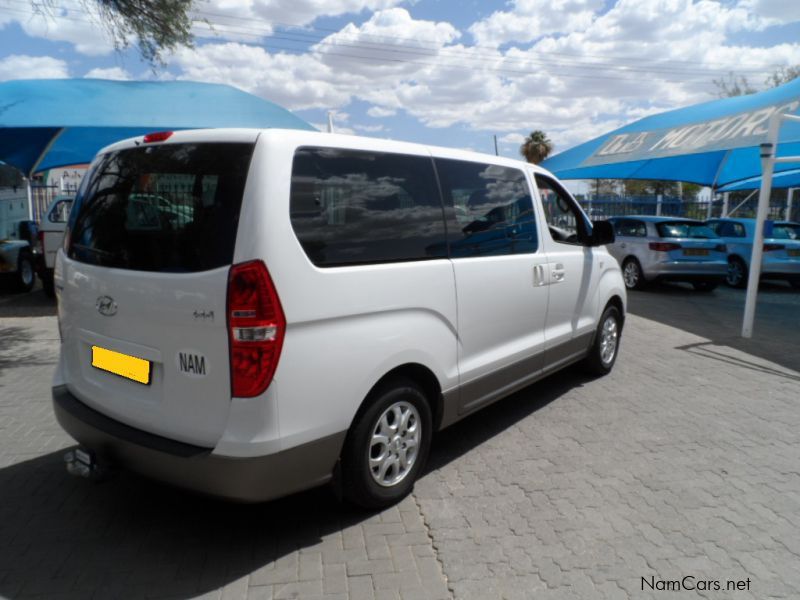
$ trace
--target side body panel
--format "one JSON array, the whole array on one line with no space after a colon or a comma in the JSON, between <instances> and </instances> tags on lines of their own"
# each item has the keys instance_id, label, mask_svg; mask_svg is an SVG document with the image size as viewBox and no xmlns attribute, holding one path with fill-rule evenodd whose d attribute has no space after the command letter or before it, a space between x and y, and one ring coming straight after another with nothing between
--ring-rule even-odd
<instances>
[{"instance_id":1,"label":"side body panel","mask_svg":"<svg viewBox=\"0 0 800 600\"><path fill-rule=\"evenodd\" d=\"M287 320L287 331L275 378L268 391L277 396L281 447L286 448L346 430L369 391L383 375L402 364L421 364L432 371L445 394L458 386L456 297L452 263L447 259L402 263L320 268L311 264L291 227L289 202L294 149L303 145L399 152L430 157L428 151L417 146L333 135L313 135L284 131L263 132L255 151L248 189L243 205L234 260L238 262L263 257L277 290Z\"/></svg>"}]
</instances>

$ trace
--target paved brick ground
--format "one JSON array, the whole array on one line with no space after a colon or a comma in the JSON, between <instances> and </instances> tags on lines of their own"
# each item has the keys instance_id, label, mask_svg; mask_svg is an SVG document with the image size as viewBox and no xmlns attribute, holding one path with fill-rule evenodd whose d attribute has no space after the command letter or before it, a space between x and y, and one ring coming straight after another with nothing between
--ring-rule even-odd
<instances>
[{"instance_id":1,"label":"paved brick ground","mask_svg":"<svg viewBox=\"0 0 800 600\"><path fill-rule=\"evenodd\" d=\"M57 336L53 317L0 318L0 597L80 598L193 597L226 598L660 598L797 598L800 594L800 373L638 316L630 316L618 365L611 377L590 381L572 369L531 387L444 432L435 442L428 474L417 484L414 496L380 514L366 515L338 507L324 489L260 506L231 505L192 496L125 473L100 486L66 476L60 455L71 443L52 420L48 396ZM671 581L688 575L725 582L750 578L750 592L642 592L642 577Z\"/></svg>"}]
</instances>

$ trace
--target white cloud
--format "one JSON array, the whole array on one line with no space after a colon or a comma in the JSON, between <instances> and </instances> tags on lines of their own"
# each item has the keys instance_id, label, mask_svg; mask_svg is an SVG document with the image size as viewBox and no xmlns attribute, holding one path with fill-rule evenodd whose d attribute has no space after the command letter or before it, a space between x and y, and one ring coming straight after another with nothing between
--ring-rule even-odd
<instances>
[{"instance_id":1,"label":"white cloud","mask_svg":"<svg viewBox=\"0 0 800 600\"><path fill-rule=\"evenodd\" d=\"M65 78L69 76L67 64L62 60L47 56L10 55L0 59L0 81L16 79L46 79Z\"/></svg>"},{"instance_id":2,"label":"white cloud","mask_svg":"<svg viewBox=\"0 0 800 600\"><path fill-rule=\"evenodd\" d=\"M309 108L342 109L355 100L369 103L368 117L388 118L402 111L429 127L441 128L462 124L474 130L500 134L502 143L519 144L521 132L543 128L561 150L651 113L711 98L713 79L743 68L766 74L774 64L800 63L800 45L787 43L759 49L728 44L729 33L766 27L764 20L740 6L707 0L620 0L608 11L583 20L580 30L540 37L529 47L504 50L458 44L460 33L449 23L415 19L402 7L378 11L360 26L350 23L302 55L276 53L239 43L209 44L177 53L175 64L183 70L180 77L233 84L295 110ZM564 6L596 7L592 0L554 0ZM529 9L541 0L519 0L515 6ZM355 130L362 124L349 122L348 127Z\"/></svg>"},{"instance_id":3,"label":"white cloud","mask_svg":"<svg viewBox=\"0 0 800 600\"><path fill-rule=\"evenodd\" d=\"M800 21L800 3L789 0L742 0L740 4L743 8L761 17L768 19L772 22L779 23L788 23Z\"/></svg>"},{"instance_id":4,"label":"white cloud","mask_svg":"<svg viewBox=\"0 0 800 600\"><path fill-rule=\"evenodd\" d=\"M109 68L96 68L91 70L84 75L84 78L106 79L113 80L131 80L132 77L126 70L119 67L111 67Z\"/></svg>"},{"instance_id":5,"label":"white cloud","mask_svg":"<svg viewBox=\"0 0 800 600\"><path fill-rule=\"evenodd\" d=\"M521 145L525 139L525 136L522 134L514 132L515 133L510 133L503 136L498 139L500 143L516 145Z\"/></svg>"},{"instance_id":6,"label":"white cloud","mask_svg":"<svg viewBox=\"0 0 800 600\"><path fill-rule=\"evenodd\" d=\"M542 36L581 30L589 26L595 17L596 12L603 7L603 0L513 0L511 10L494 12L487 18L472 25L469 30L479 45L498 46L508 42L530 42Z\"/></svg>"},{"instance_id":7,"label":"white cloud","mask_svg":"<svg viewBox=\"0 0 800 600\"><path fill-rule=\"evenodd\" d=\"M97 56L106 55L114 51L114 46L95 13L84 10L68 10L56 7L50 12L45 11L39 14L32 14L28 17L20 17L16 19L26 34L32 37L71 43L77 52L89 56Z\"/></svg>"},{"instance_id":8,"label":"white cloud","mask_svg":"<svg viewBox=\"0 0 800 600\"><path fill-rule=\"evenodd\" d=\"M378 106L371 106L367 111L367 115L374 118L383 118L393 116L398 112L394 109L389 109Z\"/></svg>"}]
</instances>

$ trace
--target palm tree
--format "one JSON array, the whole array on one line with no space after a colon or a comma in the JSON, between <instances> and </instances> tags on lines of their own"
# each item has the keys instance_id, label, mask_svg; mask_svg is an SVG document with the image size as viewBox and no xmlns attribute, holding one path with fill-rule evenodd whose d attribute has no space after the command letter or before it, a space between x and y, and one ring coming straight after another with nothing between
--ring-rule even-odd
<instances>
[{"instance_id":1,"label":"palm tree","mask_svg":"<svg viewBox=\"0 0 800 600\"><path fill-rule=\"evenodd\" d=\"M520 153L529 163L538 164L547 158L553 149L553 142L548 138L547 134L540 130L536 130L531 132L520 147Z\"/></svg>"}]
</instances>

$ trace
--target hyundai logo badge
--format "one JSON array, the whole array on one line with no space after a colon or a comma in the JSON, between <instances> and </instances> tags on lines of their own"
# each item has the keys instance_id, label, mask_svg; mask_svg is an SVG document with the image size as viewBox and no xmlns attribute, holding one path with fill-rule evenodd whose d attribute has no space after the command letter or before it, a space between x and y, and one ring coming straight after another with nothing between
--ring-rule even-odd
<instances>
[{"instance_id":1,"label":"hyundai logo badge","mask_svg":"<svg viewBox=\"0 0 800 600\"><path fill-rule=\"evenodd\" d=\"M116 314L117 310L117 305L115 301L111 297L107 296L101 296L97 298L96 307L99 313L104 316L112 316Z\"/></svg>"}]
</instances>

